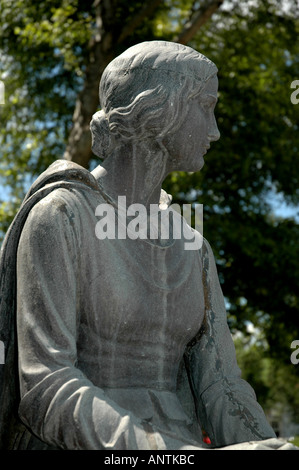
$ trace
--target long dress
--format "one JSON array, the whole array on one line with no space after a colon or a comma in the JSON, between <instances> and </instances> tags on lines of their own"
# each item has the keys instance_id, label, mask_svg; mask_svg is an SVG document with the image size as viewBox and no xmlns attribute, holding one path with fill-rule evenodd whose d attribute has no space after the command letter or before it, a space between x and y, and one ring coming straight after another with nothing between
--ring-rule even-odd
<instances>
[{"instance_id":1,"label":"long dress","mask_svg":"<svg viewBox=\"0 0 299 470\"><path fill-rule=\"evenodd\" d=\"M26 427L15 441L14 448L165 450L203 449L202 428L208 434L214 447L221 447L240 442L265 439L276 436L269 425L250 385L242 379L227 321L224 303L212 250L205 239L200 250L184 250L184 239L170 239L167 244L147 239L115 238L98 239L94 230L97 224L96 207L109 201L109 196L94 184L58 185L54 187L31 208L21 230L17 251L16 276L16 301L18 361L20 397L19 417Z\"/></svg>"}]
</instances>

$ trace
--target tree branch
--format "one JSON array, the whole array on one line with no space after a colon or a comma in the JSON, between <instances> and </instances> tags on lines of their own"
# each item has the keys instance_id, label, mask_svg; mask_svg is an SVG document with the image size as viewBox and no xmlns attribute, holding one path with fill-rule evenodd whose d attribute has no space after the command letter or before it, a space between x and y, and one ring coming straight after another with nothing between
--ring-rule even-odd
<instances>
[{"instance_id":1,"label":"tree branch","mask_svg":"<svg viewBox=\"0 0 299 470\"><path fill-rule=\"evenodd\" d=\"M135 31L137 27L139 27L146 18L150 18L156 10L163 0L151 0L144 3L142 9L135 14L129 23L124 26L121 32L117 42L120 43L124 41L128 37Z\"/></svg>"},{"instance_id":2,"label":"tree branch","mask_svg":"<svg viewBox=\"0 0 299 470\"><path fill-rule=\"evenodd\" d=\"M203 4L194 14L186 24L183 30L173 41L183 44L187 44L194 36L201 26L203 26L219 8L223 4L224 0L211 0L213 1L208 1Z\"/></svg>"}]
</instances>

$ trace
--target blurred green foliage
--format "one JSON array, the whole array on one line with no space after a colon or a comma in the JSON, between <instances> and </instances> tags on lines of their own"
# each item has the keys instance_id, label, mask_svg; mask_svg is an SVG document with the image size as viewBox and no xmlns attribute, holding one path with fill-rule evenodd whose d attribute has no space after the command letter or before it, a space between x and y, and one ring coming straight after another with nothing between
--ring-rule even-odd
<instances>
[{"instance_id":1,"label":"blurred green foliage","mask_svg":"<svg viewBox=\"0 0 299 470\"><path fill-rule=\"evenodd\" d=\"M299 384L295 366L283 365L276 360L272 358L270 352L262 334L255 332L254 342L250 335L238 335L235 339L235 343L239 366L242 371L242 378L248 382L253 388L257 396L258 401L266 412L271 414L275 413L275 417L278 422L283 420L286 414L290 416L294 422L299 423ZM292 350L290 348L290 355Z\"/></svg>"}]
</instances>

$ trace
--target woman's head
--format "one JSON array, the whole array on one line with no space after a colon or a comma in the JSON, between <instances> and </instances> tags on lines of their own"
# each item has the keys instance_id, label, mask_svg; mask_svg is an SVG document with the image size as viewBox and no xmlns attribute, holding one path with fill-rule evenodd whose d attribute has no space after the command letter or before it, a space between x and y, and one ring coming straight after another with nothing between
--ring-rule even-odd
<instances>
[{"instance_id":1,"label":"woman's head","mask_svg":"<svg viewBox=\"0 0 299 470\"><path fill-rule=\"evenodd\" d=\"M102 110L94 115L91 124L91 129L93 137L93 151L103 159L121 139L139 142L151 139L161 142L166 135L172 134L178 129L188 113L188 103L191 99L199 95L209 80L217 74L217 68L209 59L191 48L180 44L162 41L152 41L139 44L130 48L111 62L104 71L100 85L100 102Z\"/></svg>"}]
</instances>

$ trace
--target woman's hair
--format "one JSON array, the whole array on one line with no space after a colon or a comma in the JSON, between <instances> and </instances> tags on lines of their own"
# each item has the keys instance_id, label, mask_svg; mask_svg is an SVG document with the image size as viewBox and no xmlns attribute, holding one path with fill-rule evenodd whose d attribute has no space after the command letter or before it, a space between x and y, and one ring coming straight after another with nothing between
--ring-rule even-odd
<instances>
[{"instance_id":1,"label":"woman's hair","mask_svg":"<svg viewBox=\"0 0 299 470\"><path fill-rule=\"evenodd\" d=\"M106 157L111 147L111 140L124 139L135 140L139 142L149 139L161 141L166 134L175 132L185 118L188 111L186 103L200 93L209 79L217 74L217 69L214 63L190 47L175 43L160 41L152 41L139 44L130 48L111 62L104 71L100 84L100 102L102 109L94 115L91 124L93 140L98 142L97 153L102 159Z\"/></svg>"}]
</instances>

